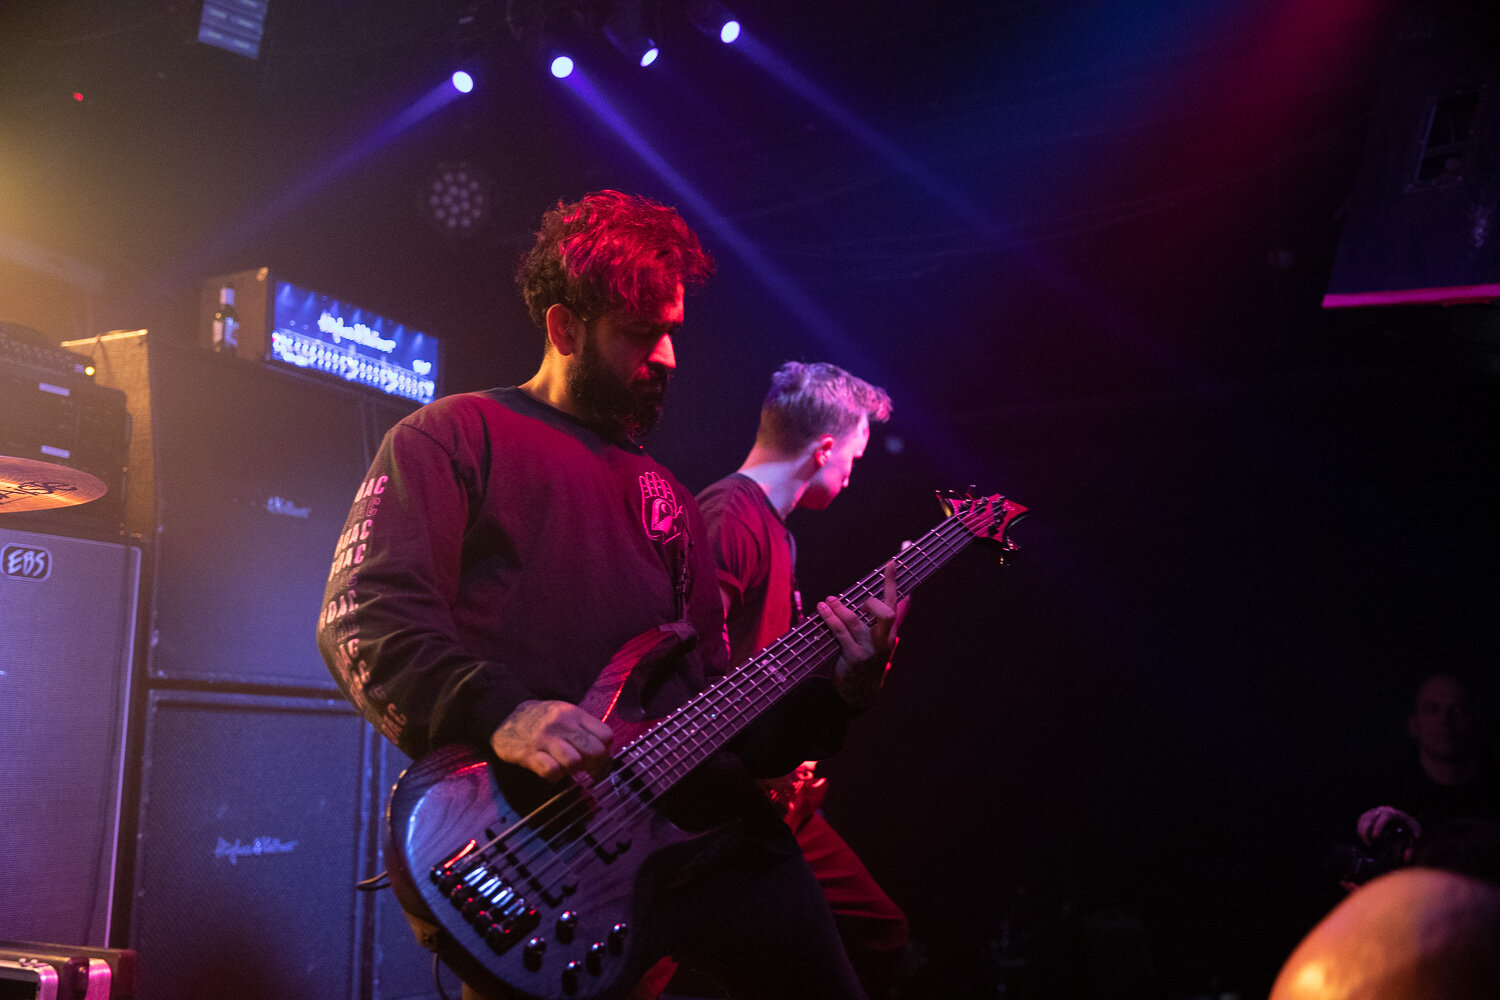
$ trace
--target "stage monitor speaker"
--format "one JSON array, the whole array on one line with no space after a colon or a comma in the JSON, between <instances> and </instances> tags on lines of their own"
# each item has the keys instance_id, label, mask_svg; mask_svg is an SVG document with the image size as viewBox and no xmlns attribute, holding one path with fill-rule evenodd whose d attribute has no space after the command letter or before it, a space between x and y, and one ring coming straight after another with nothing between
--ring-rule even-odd
<instances>
[{"instance_id":1,"label":"stage monitor speaker","mask_svg":"<svg viewBox=\"0 0 1500 1000\"><path fill-rule=\"evenodd\" d=\"M351 1000L358 992L363 905L354 884L366 875L368 812L365 724L345 701L309 698L155 690L148 699L129 946L140 956L140 995L155 1000L197 1000L217 996L248 1000Z\"/></svg>"},{"instance_id":2,"label":"stage monitor speaker","mask_svg":"<svg viewBox=\"0 0 1500 1000\"><path fill-rule=\"evenodd\" d=\"M1326 308L1413 303L1454 303L1500 299L1500 5L1462 0L1431 0L1411 5L1401 23L1374 112L1371 131L1349 200L1324 304Z\"/></svg>"},{"instance_id":3,"label":"stage monitor speaker","mask_svg":"<svg viewBox=\"0 0 1500 1000\"><path fill-rule=\"evenodd\" d=\"M140 559L140 550L126 545L0 528L0 759L5 777L0 815L0 938L56 941L95 946L107 945L110 931Z\"/></svg>"}]
</instances>

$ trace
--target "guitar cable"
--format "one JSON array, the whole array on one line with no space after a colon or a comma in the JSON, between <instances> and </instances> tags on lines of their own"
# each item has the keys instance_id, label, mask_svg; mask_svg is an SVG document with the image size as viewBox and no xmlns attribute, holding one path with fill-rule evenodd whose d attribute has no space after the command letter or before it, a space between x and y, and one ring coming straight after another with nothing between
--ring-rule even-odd
<instances>
[{"instance_id":1,"label":"guitar cable","mask_svg":"<svg viewBox=\"0 0 1500 1000\"><path fill-rule=\"evenodd\" d=\"M357 882L355 887L358 891L367 892L374 892L391 886L388 871L384 870L382 872Z\"/></svg>"}]
</instances>

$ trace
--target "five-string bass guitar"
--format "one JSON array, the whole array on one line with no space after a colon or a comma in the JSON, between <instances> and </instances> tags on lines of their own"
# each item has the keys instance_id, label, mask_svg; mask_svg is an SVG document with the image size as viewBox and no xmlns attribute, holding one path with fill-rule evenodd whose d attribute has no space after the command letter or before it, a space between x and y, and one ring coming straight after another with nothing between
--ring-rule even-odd
<instances>
[{"instance_id":1,"label":"five-string bass guitar","mask_svg":"<svg viewBox=\"0 0 1500 1000\"><path fill-rule=\"evenodd\" d=\"M635 946L659 888L691 855L698 836L672 823L658 806L663 795L791 689L837 656L838 642L821 617L811 616L744 665L659 719L645 719L629 683L633 669L656 660L685 639L679 627L661 626L633 639L612 659L581 704L611 727L619 747L605 776L547 785L528 771L481 756L468 747L444 747L421 758L400 776L389 798L387 831L390 878L405 909L439 925L438 955L464 977L506 996L601 1000L625 995L645 969ZM942 499L947 518L895 556L897 592L903 597L976 538L997 542L1003 551L1015 548L1005 532L1027 509L999 495ZM861 612L866 599L884 595L883 565L842 593L842 602Z\"/></svg>"}]
</instances>

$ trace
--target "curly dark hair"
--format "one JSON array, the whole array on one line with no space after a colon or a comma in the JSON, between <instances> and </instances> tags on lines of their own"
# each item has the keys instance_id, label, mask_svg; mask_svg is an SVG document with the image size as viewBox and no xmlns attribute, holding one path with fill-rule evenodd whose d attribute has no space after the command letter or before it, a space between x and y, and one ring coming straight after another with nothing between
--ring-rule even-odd
<instances>
[{"instance_id":1,"label":"curly dark hair","mask_svg":"<svg viewBox=\"0 0 1500 1000\"><path fill-rule=\"evenodd\" d=\"M617 309L636 315L651 315L674 298L679 283L688 289L702 284L714 271L714 262L675 209L641 196L603 189L568 205L562 202L544 215L535 246L524 255L515 277L534 323L545 330L545 314L553 304L565 304L587 322Z\"/></svg>"}]
</instances>

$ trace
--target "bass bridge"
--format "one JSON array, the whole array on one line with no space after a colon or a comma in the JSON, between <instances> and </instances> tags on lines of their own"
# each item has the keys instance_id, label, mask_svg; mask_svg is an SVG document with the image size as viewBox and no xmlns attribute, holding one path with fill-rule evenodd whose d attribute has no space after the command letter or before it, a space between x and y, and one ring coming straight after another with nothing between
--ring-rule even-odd
<instances>
[{"instance_id":1,"label":"bass bridge","mask_svg":"<svg viewBox=\"0 0 1500 1000\"><path fill-rule=\"evenodd\" d=\"M529 972L541 971L548 948L548 937L537 931L543 921L540 910L528 902L513 878L500 871L499 859L479 857L477 840L472 840L429 872L434 885L496 954L502 955L521 944L521 962ZM608 958L622 955L629 926L621 921L613 925L603 940L591 942L580 958L569 959L560 970L563 992L570 994L578 991L583 974L600 975ZM581 915L570 908L559 913L552 929L554 939L561 945L571 945L576 937ZM542 904L561 902L543 898ZM528 875L523 869L518 873L523 879Z\"/></svg>"},{"instance_id":2,"label":"bass bridge","mask_svg":"<svg viewBox=\"0 0 1500 1000\"><path fill-rule=\"evenodd\" d=\"M496 953L505 953L540 923L540 914L507 878L499 872L484 858L470 858L477 847L477 840L471 840L448 859L432 868L430 876L440 892ZM527 942L527 953L535 951L538 962L545 951L545 940L537 939Z\"/></svg>"}]
</instances>

